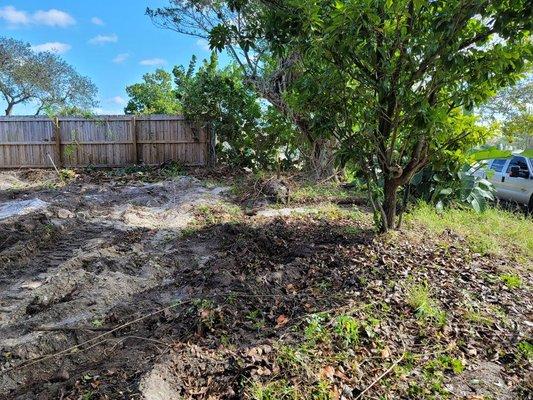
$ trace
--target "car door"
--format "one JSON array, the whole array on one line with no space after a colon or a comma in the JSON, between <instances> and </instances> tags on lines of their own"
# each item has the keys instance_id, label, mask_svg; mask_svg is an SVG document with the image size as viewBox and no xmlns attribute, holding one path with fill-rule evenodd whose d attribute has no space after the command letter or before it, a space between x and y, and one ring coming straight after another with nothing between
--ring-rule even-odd
<instances>
[{"instance_id":1,"label":"car door","mask_svg":"<svg viewBox=\"0 0 533 400\"><path fill-rule=\"evenodd\" d=\"M502 190L507 199L513 201L523 204L527 204L529 202L528 193L528 188L531 172L529 169L528 163L525 157L518 156L514 156L507 165L501 183ZM512 177L510 173L513 167L519 167L520 171L520 176L516 176Z\"/></svg>"},{"instance_id":2,"label":"car door","mask_svg":"<svg viewBox=\"0 0 533 400\"><path fill-rule=\"evenodd\" d=\"M493 185L496 191L496 198L507 200L508 197L503 186L504 177L505 173L505 169L509 161L508 159L494 159L490 164L489 171L487 171L487 178Z\"/></svg>"}]
</instances>

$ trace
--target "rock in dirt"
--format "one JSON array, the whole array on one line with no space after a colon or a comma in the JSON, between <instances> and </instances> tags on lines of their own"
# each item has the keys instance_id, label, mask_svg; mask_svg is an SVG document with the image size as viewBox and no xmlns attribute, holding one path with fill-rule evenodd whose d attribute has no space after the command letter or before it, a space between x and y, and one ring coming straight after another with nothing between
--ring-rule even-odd
<instances>
[{"instance_id":1,"label":"rock in dirt","mask_svg":"<svg viewBox=\"0 0 533 400\"><path fill-rule=\"evenodd\" d=\"M280 203L287 204L289 200L290 191L288 183L281 179L272 179L268 181L264 186L263 191L269 200L275 202Z\"/></svg>"},{"instance_id":2,"label":"rock in dirt","mask_svg":"<svg viewBox=\"0 0 533 400\"><path fill-rule=\"evenodd\" d=\"M71 211L64 209L59 209L57 212L58 218L63 219L69 219L74 217L74 213L71 212Z\"/></svg>"},{"instance_id":3,"label":"rock in dirt","mask_svg":"<svg viewBox=\"0 0 533 400\"><path fill-rule=\"evenodd\" d=\"M453 381L446 385L448 389L456 396L463 398L496 398L502 400L510 400L515 398L509 387L506 385L502 375L503 369L497 364L490 362L485 362L474 366L470 371L467 371L455 377Z\"/></svg>"},{"instance_id":4,"label":"rock in dirt","mask_svg":"<svg viewBox=\"0 0 533 400\"><path fill-rule=\"evenodd\" d=\"M48 208L49 203L43 201L37 198L29 200L17 200L4 203L0 205L0 220L6 219L15 216L19 216L28 214Z\"/></svg>"}]
</instances>

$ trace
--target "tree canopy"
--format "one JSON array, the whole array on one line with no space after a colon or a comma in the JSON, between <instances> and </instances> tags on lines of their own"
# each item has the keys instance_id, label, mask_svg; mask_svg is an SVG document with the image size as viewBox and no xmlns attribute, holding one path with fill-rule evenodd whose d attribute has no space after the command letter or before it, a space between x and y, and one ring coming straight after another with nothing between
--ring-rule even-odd
<instances>
[{"instance_id":1,"label":"tree canopy","mask_svg":"<svg viewBox=\"0 0 533 400\"><path fill-rule=\"evenodd\" d=\"M499 141L511 142L517 149L525 149L533 147L533 73L530 72L525 79L522 80L514 86L505 88L500 91L487 103L480 107L479 114L489 123L495 123L500 129L503 137Z\"/></svg>"},{"instance_id":2,"label":"tree canopy","mask_svg":"<svg viewBox=\"0 0 533 400\"><path fill-rule=\"evenodd\" d=\"M29 44L9 38L0 38L0 90L7 104L6 115L10 115L17 104L33 102L37 105L36 114L46 110L56 112L64 108L73 107L84 109L88 109L97 105L96 99L97 89L90 79L79 74L76 70L57 55L49 52L33 52Z\"/></svg>"},{"instance_id":3,"label":"tree canopy","mask_svg":"<svg viewBox=\"0 0 533 400\"><path fill-rule=\"evenodd\" d=\"M158 69L152 73L148 73L143 76L143 82L134 84L127 87L126 91L130 99L125 109L125 114L175 114L181 111L180 103L178 102L176 89L174 87L171 74L162 69Z\"/></svg>"}]
</instances>

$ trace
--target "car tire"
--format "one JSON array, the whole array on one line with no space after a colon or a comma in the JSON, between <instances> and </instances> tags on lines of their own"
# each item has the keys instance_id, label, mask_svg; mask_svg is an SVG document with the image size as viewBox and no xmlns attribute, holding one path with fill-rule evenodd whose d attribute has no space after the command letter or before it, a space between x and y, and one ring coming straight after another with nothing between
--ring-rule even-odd
<instances>
[{"instance_id":1,"label":"car tire","mask_svg":"<svg viewBox=\"0 0 533 400\"><path fill-rule=\"evenodd\" d=\"M530 198L528 205L527 211L528 215L533 216L533 194Z\"/></svg>"}]
</instances>

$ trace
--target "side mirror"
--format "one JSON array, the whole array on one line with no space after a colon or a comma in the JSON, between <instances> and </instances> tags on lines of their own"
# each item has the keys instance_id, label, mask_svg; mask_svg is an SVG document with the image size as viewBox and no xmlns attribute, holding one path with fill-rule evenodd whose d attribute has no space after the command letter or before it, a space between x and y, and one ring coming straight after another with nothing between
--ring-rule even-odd
<instances>
[{"instance_id":1,"label":"side mirror","mask_svg":"<svg viewBox=\"0 0 533 400\"><path fill-rule=\"evenodd\" d=\"M510 172L509 176L512 177L519 177L520 175L520 167L518 166L512 166L510 170Z\"/></svg>"}]
</instances>

